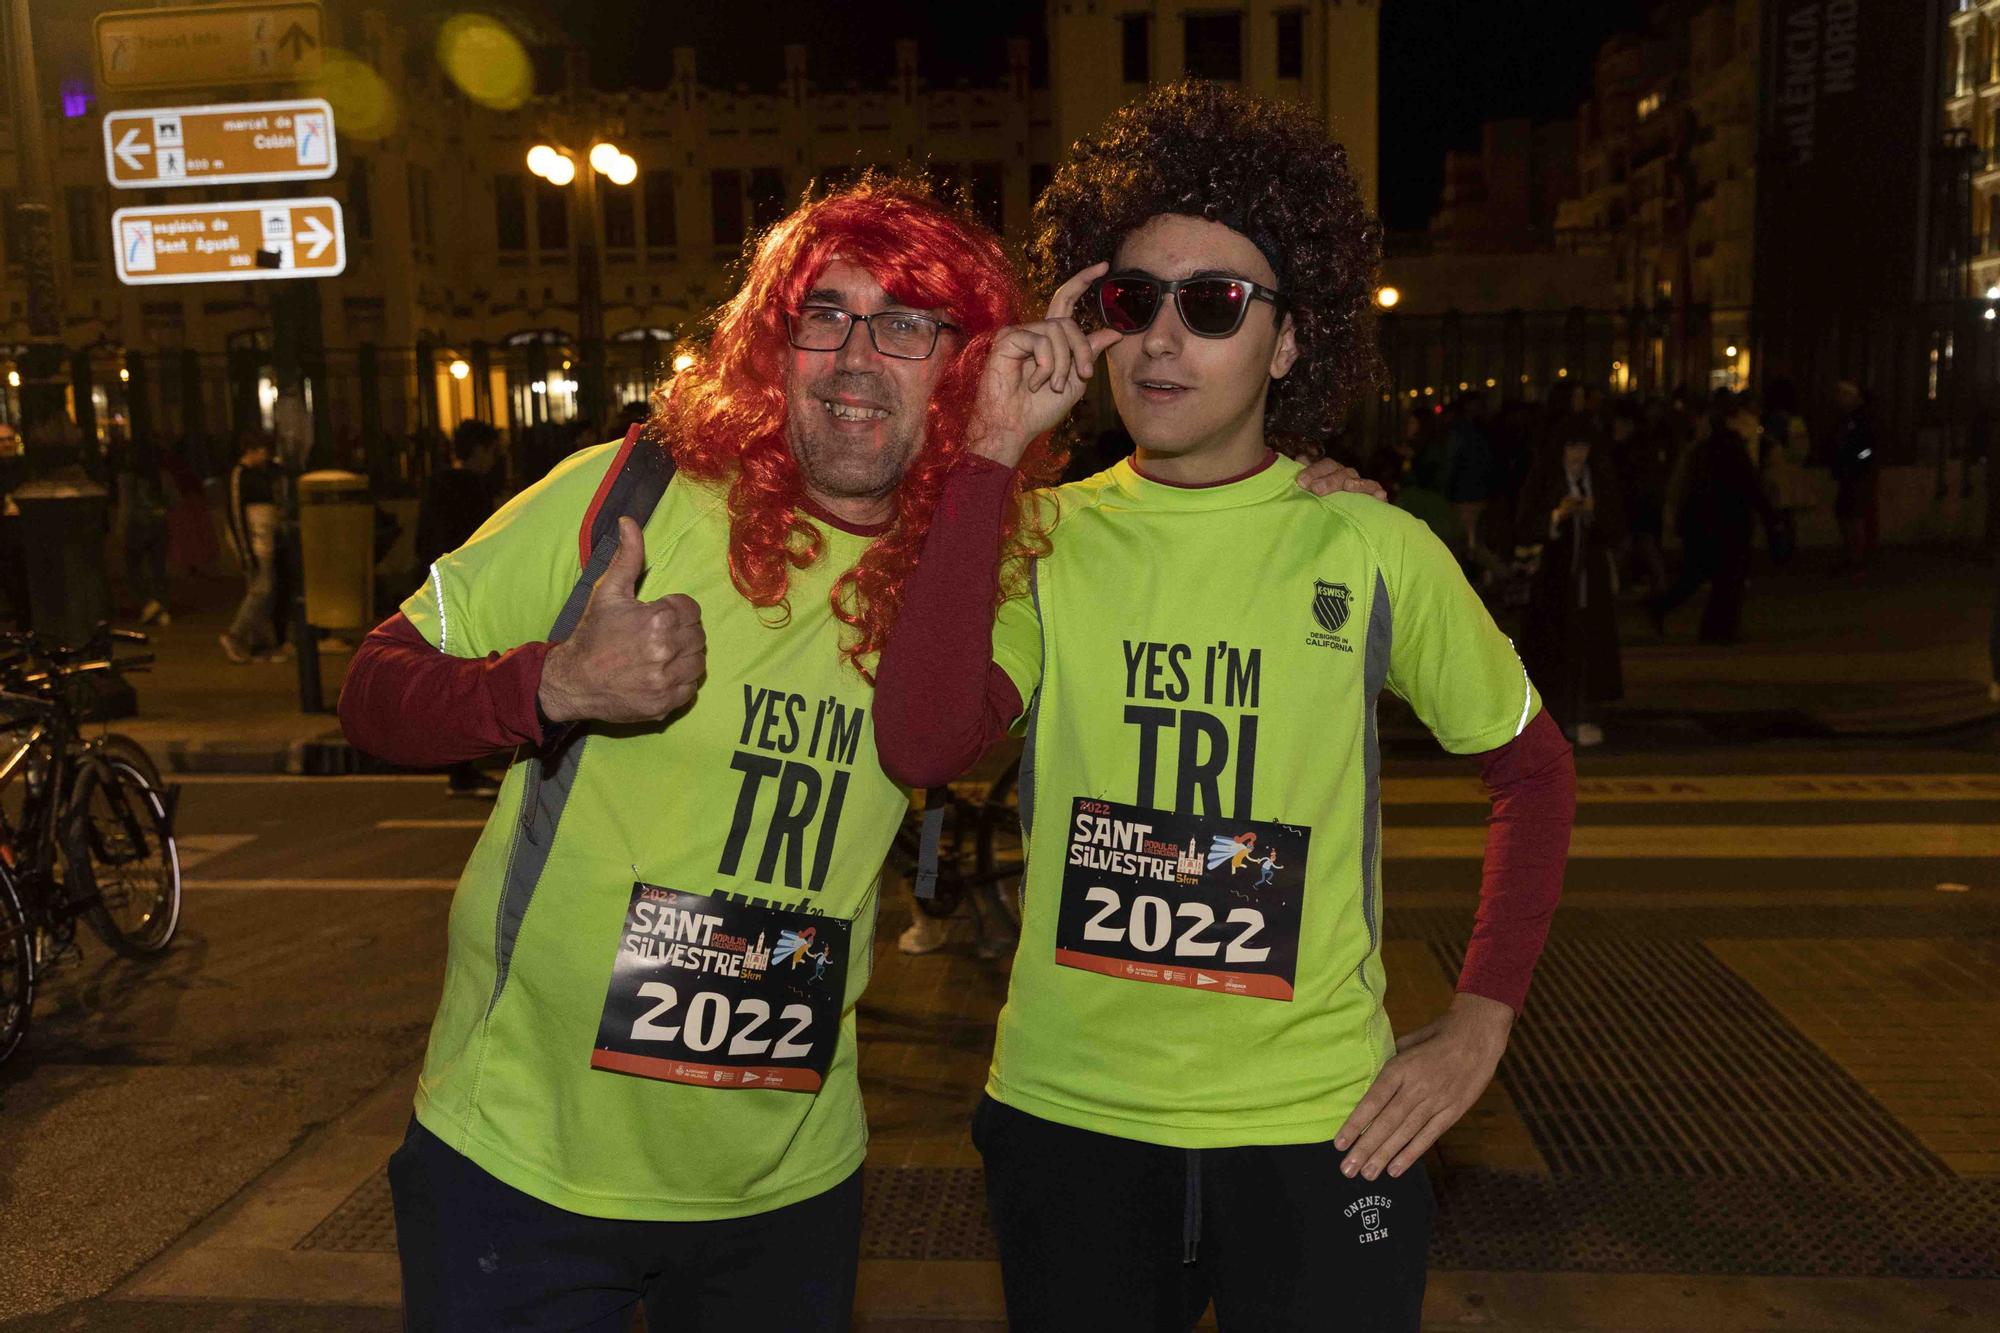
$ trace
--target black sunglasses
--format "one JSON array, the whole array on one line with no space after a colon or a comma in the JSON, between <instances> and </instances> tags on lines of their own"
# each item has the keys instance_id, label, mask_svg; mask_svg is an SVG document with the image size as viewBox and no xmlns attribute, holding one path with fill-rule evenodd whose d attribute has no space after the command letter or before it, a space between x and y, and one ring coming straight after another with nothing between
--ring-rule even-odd
<instances>
[{"instance_id":1,"label":"black sunglasses","mask_svg":"<svg viewBox=\"0 0 2000 1333\"><path fill-rule=\"evenodd\" d=\"M1264 300L1281 309L1285 300L1279 292L1242 278L1198 277L1169 281L1142 275L1110 275L1092 285L1103 325L1125 335L1148 330L1167 296L1174 298L1182 324L1194 335L1210 338L1227 338L1240 329L1251 300Z\"/></svg>"}]
</instances>

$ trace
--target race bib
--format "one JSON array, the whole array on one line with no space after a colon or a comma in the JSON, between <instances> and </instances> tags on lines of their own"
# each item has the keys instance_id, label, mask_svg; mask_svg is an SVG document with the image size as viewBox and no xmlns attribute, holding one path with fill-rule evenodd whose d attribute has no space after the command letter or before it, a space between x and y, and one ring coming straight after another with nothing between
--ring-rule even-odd
<instances>
[{"instance_id":1,"label":"race bib","mask_svg":"<svg viewBox=\"0 0 2000 1333\"><path fill-rule=\"evenodd\" d=\"M753 1088L816 1092L825 1080L839 1030L851 923L841 919L634 883L591 1062L595 1068L667 1081L732 1089Z\"/></svg>"},{"instance_id":2,"label":"race bib","mask_svg":"<svg viewBox=\"0 0 2000 1333\"><path fill-rule=\"evenodd\" d=\"M1055 959L1061 965L1137 981L1287 1001L1293 999L1310 829L1294 825L1179 814L1078 797L1074 802L1057 925Z\"/></svg>"}]
</instances>

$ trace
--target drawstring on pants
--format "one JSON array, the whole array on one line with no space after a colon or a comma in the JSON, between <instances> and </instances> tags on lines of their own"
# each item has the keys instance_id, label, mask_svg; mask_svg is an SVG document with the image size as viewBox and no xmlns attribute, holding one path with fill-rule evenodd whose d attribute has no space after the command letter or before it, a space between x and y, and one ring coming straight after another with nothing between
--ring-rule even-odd
<instances>
[{"instance_id":1,"label":"drawstring on pants","mask_svg":"<svg viewBox=\"0 0 2000 1333\"><path fill-rule=\"evenodd\" d=\"M1183 1261L1187 1266L1196 1263L1202 1223L1201 1160L1199 1150L1186 1150L1186 1187L1184 1211L1184 1246Z\"/></svg>"}]
</instances>

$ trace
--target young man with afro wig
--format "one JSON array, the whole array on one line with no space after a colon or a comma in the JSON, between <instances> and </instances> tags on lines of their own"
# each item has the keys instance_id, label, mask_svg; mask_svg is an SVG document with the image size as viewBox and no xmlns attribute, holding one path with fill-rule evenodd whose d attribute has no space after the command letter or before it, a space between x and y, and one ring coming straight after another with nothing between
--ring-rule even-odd
<instances>
[{"instance_id":1,"label":"young man with afro wig","mask_svg":"<svg viewBox=\"0 0 2000 1333\"><path fill-rule=\"evenodd\" d=\"M1442 544L1405 512L1351 494L1307 495L1293 480L1370 384L1378 236L1341 149L1302 110L1193 81L1156 90L1080 144L1037 206L1033 264L1057 330L1033 344L1003 334L879 667L876 737L890 775L923 784L949 779L1010 726L1026 734L1020 789L1027 862L1022 931L974 1139L983 1155L1012 1328L1185 1331L1212 1300L1224 1331L1417 1329L1433 1205L1420 1157L1484 1091L1503 1052L1558 899L1575 796L1571 756L1512 650ZM1478 757L1493 803L1477 914L1453 1004L1435 1022L1397 1037L1384 1009L1378 696L1384 687L1404 697L1448 751ZM1104 473L1027 502L1049 542L1007 598L997 596L1027 448L1101 374L1137 451Z\"/></svg>"}]
</instances>

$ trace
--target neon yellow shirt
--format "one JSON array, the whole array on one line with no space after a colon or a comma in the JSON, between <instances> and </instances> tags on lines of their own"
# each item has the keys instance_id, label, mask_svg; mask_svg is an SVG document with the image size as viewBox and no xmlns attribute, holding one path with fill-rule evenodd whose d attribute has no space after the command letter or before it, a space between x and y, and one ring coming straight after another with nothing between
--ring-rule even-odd
<instances>
[{"instance_id":1,"label":"neon yellow shirt","mask_svg":"<svg viewBox=\"0 0 2000 1333\"><path fill-rule=\"evenodd\" d=\"M701 604L709 674L694 703L666 724L593 727L545 868L511 941L506 938L500 892L523 800L525 763L512 766L452 901L445 984L416 1099L423 1125L499 1179L569 1211L616 1218L698 1220L755 1214L813 1196L844 1180L864 1158L867 1133L856 1074L854 1006L868 979L880 867L909 800L878 768L868 685L840 658L841 628L827 608L832 579L859 559L869 539L826 527L824 557L791 575L789 623L749 605L729 583L724 496L678 476L644 528L647 563L640 598L685 592ZM499 511L464 547L442 558L401 609L431 643L456 656L475 657L545 638L580 572L577 534L617 446L580 452Z\"/></svg>"},{"instance_id":2,"label":"neon yellow shirt","mask_svg":"<svg viewBox=\"0 0 2000 1333\"><path fill-rule=\"evenodd\" d=\"M1022 934L987 1087L996 1099L1037 1116L1095 1131L1182 1148L1329 1140L1395 1048L1383 1004L1377 694L1385 686L1408 700L1448 751L1481 753L1517 737L1541 705L1517 657L1442 544L1408 513L1355 495L1312 496L1295 485L1298 463L1283 459L1244 480L1207 488L1179 488L1143 479L1128 462L1056 492L1052 553L1037 564L1033 595L1004 602L994 631L994 657L1031 704L1022 784L1028 863Z\"/></svg>"}]
</instances>

